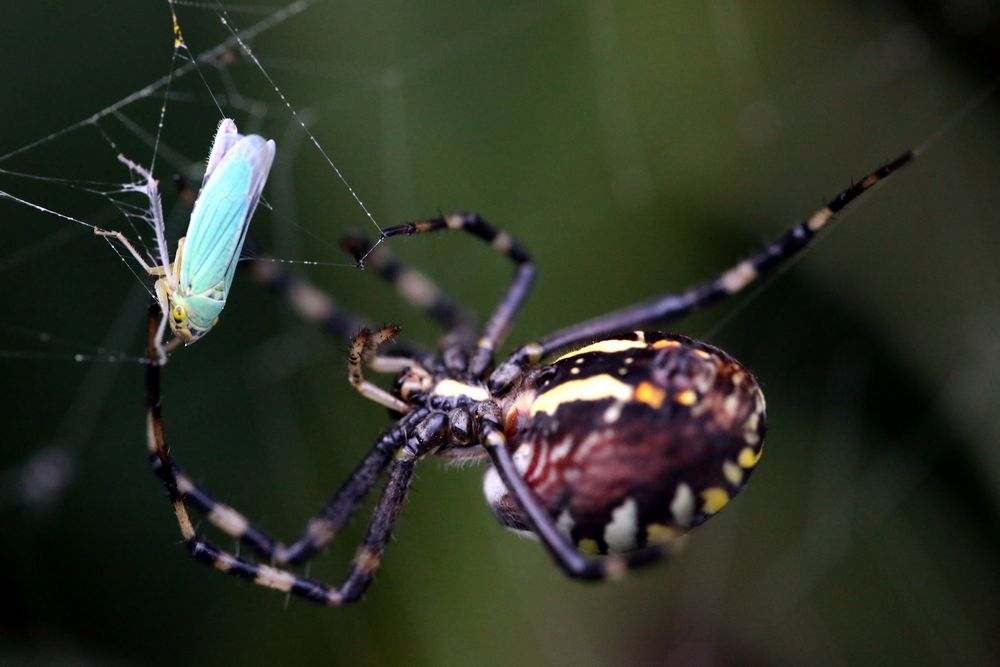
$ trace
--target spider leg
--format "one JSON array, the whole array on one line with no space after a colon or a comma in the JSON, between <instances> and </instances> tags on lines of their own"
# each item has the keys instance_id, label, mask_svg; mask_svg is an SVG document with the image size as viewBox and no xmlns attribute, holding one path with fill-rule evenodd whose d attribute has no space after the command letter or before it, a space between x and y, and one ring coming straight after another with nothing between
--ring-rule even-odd
<instances>
[{"instance_id":1,"label":"spider leg","mask_svg":"<svg viewBox=\"0 0 1000 667\"><path fill-rule=\"evenodd\" d=\"M311 602L328 605L341 605L359 600L378 567L411 482L415 463L428 447L421 439L421 429L416 429L417 437L407 440L403 421L383 437L358 469L365 471L361 479L349 481L311 524L302 539L283 551L275 541L256 529L250 530L242 516L230 508L214 502L179 472L168 452L163 427L160 394L160 368L154 339L156 327L155 309L151 309L147 358L147 438L156 473L166 487L185 546L196 561L255 584L298 596ZM254 562L220 549L197 535L187 510L187 501L208 512L210 521L264 554L279 554L286 561L302 562L319 551L356 508L386 465L390 465L393 451L397 454L392 461L385 490L379 500L364 539L341 586L335 587L268 565ZM413 419L423 419L427 411L420 411Z\"/></svg>"},{"instance_id":2,"label":"spider leg","mask_svg":"<svg viewBox=\"0 0 1000 667\"><path fill-rule=\"evenodd\" d=\"M340 589L341 603L349 603L359 599L370 584L381 563L382 557L400 513L413 476L417 456L406 447L400 449L390 468L386 485L377 505L367 531L353 558L351 566Z\"/></svg>"},{"instance_id":3,"label":"spider leg","mask_svg":"<svg viewBox=\"0 0 1000 667\"><path fill-rule=\"evenodd\" d=\"M387 228L382 233L380 241L394 236L415 234L445 230L461 230L489 243L491 247L511 260L516 266L515 274L505 293L484 326L469 365L469 372L475 376L481 375L492 362L494 350L501 344L530 290L536 274L536 270L528 252L508 234L498 229L476 214L450 214L430 220L409 223ZM359 262L365 261L363 256Z\"/></svg>"},{"instance_id":4,"label":"spider leg","mask_svg":"<svg viewBox=\"0 0 1000 667\"><path fill-rule=\"evenodd\" d=\"M518 472L502 431L496 424L487 424L483 432L483 444L504 484L513 496L528 524L562 571L575 579L596 580L621 577L631 568L671 556L684 545L682 537L627 553L615 554L593 558L580 553L569 539L556 527L556 523Z\"/></svg>"},{"instance_id":5,"label":"spider leg","mask_svg":"<svg viewBox=\"0 0 1000 667\"><path fill-rule=\"evenodd\" d=\"M366 457L359 463L345 483L314 518L310 520L305 531L295 542L277 551L275 558L279 563L302 564L321 552L333 539L370 491L379 477L389 464L392 456L399 448L399 443L405 439L405 429L414 420L410 419L385 433L378 441ZM415 420L423 417L425 411L413 414Z\"/></svg>"},{"instance_id":6,"label":"spider leg","mask_svg":"<svg viewBox=\"0 0 1000 667\"><path fill-rule=\"evenodd\" d=\"M392 429L379 438L341 487L315 516L309 520L305 529L296 540L287 546L250 522L242 513L227 504L216 501L200 486L191 480L171 459L166 464L161 457L155 441L151 440L150 462L154 472L168 488L175 487L185 503L205 516L210 523L260 556L280 564L298 565L306 562L317 555L328 545L371 490L388 465L403 436L402 429Z\"/></svg>"},{"instance_id":7,"label":"spider leg","mask_svg":"<svg viewBox=\"0 0 1000 667\"><path fill-rule=\"evenodd\" d=\"M353 339L348 356L348 373L349 381L361 395L398 413L405 414L410 411L410 405L386 391L366 380L363 374L363 364L367 363L377 367L382 363L381 359L392 359L376 357L375 353L380 345L391 340L398 333L399 327L389 326L375 332L363 328ZM412 361L406 360L406 365L411 365Z\"/></svg>"},{"instance_id":8,"label":"spider leg","mask_svg":"<svg viewBox=\"0 0 1000 667\"><path fill-rule=\"evenodd\" d=\"M400 262L387 248L377 246L373 248L368 238L360 232L350 232L341 241L342 248L356 259L361 258L368 248L372 248L365 262L365 266L372 268L379 277L391 285L406 301L432 319L438 322L446 331L469 330L474 326L474 316L445 293L424 273Z\"/></svg>"},{"instance_id":9,"label":"spider leg","mask_svg":"<svg viewBox=\"0 0 1000 667\"><path fill-rule=\"evenodd\" d=\"M745 260L728 269L714 279L694 286L682 292L659 297L561 330L520 348L499 366L491 375L489 385L492 392L499 393L510 387L530 364L535 363L554 352L584 342L602 338L617 332L658 324L685 316L692 311L712 304L740 291L763 275L773 271L804 250L833 217L863 193L913 160L915 153L908 151L840 193L826 205Z\"/></svg>"},{"instance_id":10,"label":"spider leg","mask_svg":"<svg viewBox=\"0 0 1000 667\"><path fill-rule=\"evenodd\" d=\"M342 339L349 339L360 329L368 325L366 321L340 306L325 292L297 273L288 270L272 258L262 256L255 252L255 261L249 263L252 275L257 282L267 287L287 301L298 316L308 322L316 324L327 334ZM247 244L248 250L253 247Z\"/></svg>"},{"instance_id":11,"label":"spider leg","mask_svg":"<svg viewBox=\"0 0 1000 667\"><path fill-rule=\"evenodd\" d=\"M370 323L341 306L325 291L321 289L297 272L289 271L279 262L258 252L248 242L245 247L254 255L254 261L248 262L253 278L289 303L296 315L305 321L317 325L325 334L337 338L352 341L358 331L370 327ZM397 366L413 357L426 361L430 356L421 346L408 343L394 343L388 354L379 359L398 359Z\"/></svg>"},{"instance_id":12,"label":"spider leg","mask_svg":"<svg viewBox=\"0 0 1000 667\"><path fill-rule=\"evenodd\" d=\"M441 325L446 331L441 343L442 358L447 369L458 372L464 372L468 365L467 351L475 336L475 317L467 310L446 294L424 273L402 263L386 248L371 244L368 238L359 232L353 232L344 237L340 245L362 265L372 267L378 276L393 286L396 291L414 307Z\"/></svg>"}]
</instances>

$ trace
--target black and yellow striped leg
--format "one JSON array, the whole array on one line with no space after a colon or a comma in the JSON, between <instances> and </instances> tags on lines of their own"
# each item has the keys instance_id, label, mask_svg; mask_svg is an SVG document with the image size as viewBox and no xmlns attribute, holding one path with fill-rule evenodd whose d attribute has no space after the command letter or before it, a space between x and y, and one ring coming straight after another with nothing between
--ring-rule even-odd
<instances>
[{"instance_id":1,"label":"black and yellow striped leg","mask_svg":"<svg viewBox=\"0 0 1000 667\"><path fill-rule=\"evenodd\" d=\"M151 450L150 463L154 474L170 489L176 489L177 494L183 501L203 515L212 525L264 558L272 559L280 543L267 533L253 525L238 511L229 505L214 500L205 490L195 483L181 470L176 466L171 457L163 458L157 448L157 441L150 437L148 444Z\"/></svg>"},{"instance_id":2,"label":"black and yellow striped leg","mask_svg":"<svg viewBox=\"0 0 1000 667\"><path fill-rule=\"evenodd\" d=\"M334 299L297 272L290 271L280 263L255 252L255 260L249 264L252 276L259 283L269 288L289 303L294 311L302 320L318 325L325 334L350 342L359 331L370 327L366 321L336 303ZM427 359L429 355L425 349L410 343L402 344L394 343L385 356L421 359Z\"/></svg>"},{"instance_id":3,"label":"black and yellow striped leg","mask_svg":"<svg viewBox=\"0 0 1000 667\"><path fill-rule=\"evenodd\" d=\"M256 554L275 563L294 565L303 564L321 552L333 539L371 490L405 437L401 429L392 429L382 436L355 469L341 487L308 523L306 528L296 540L287 546L250 522L237 509L213 499L211 495L193 481L171 461L171 469L163 469L164 463L155 447L150 455L153 472L169 486L175 487L186 504L205 516L210 523L227 535L253 550Z\"/></svg>"},{"instance_id":4,"label":"black and yellow striped leg","mask_svg":"<svg viewBox=\"0 0 1000 667\"><path fill-rule=\"evenodd\" d=\"M410 420L404 419L380 437L341 487L307 525L302 534L291 544L287 546L250 522L245 516L233 507L215 500L180 469L171 458L163 456L158 439L149 438L150 461L153 471L169 489L175 489L182 501L205 516L210 523L227 535L253 550L256 554L279 564L301 564L318 554L329 543L371 490L391 459L392 455L406 439L406 430L411 420L421 418L427 411L417 411ZM152 413L154 399L158 405L160 393L159 369L148 381L147 390ZM150 308L150 332L161 315L155 301Z\"/></svg>"},{"instance_id":5,"label":"black and yellow striped leg","mask_svg":"<svg viewBox=\"0 0 1000 667\"><path fill-rule=\"evenodd\" d=\"M405 431L412 430L433 442L424 429L412 429L411 420L423 420L427 411L417 411L386 433L320 515L312 521L304 536L287 549L261 531L251 528L236 511L215 502L180 473L168 452L163 426L160 387L161 370L155 345L160 308L155 303L151 308L147 352L147 437L149 450L155 459L153 469L166 488L185 545L194 559L219 571L320 604L339 605L356 601L365 590L378 566L412 477L413 466L426 447L417 437L406 441ZM211 522L263 555L290 562L303 562L323 548L358 506L392 458L393 452L397 456L391 467L386 489L378 503L367 534L342 585L336 588L273 566L255 562L220 549L197 535L187 509L188 502L205 511Z\"/></svg>"},{"instance_id":6,"label":"black and yellow striped leg","mask_svg":"<svg viewBox=\"0 0 1000 667\"><path fill-rule=\"evenodd\" d=\"M351 232L341 240L341 247L356 259L360 259L368 251L365 266L374 270L377 276L388 283L410 304L438 323L447 332L459 330L471 330L475 324L474 316L445 293L424 273L400 262L386 247L377 246L369 251L372 245L369 239L359 232Z\"/></svg>"},{"instance_id":7,"label":"black and yellow striped leg","mask_svg":"<svg viewBox=\"0 0 1000 667\"><path fill-rule=\"evenodd\" d=\"M402 448L390 468L386 486L375 510L367 532L360 547L356 552L346 578L340 589L343 604L358 600L370 584L375 573L380 566L384 552L400 513L413 476L413 472L417 458L408 448Z\"/></svg>"},{"instance_id":8,"label":"black and yellow striped leg","mask_svg":"<svg viewBox=\"0 0 1000 667\"><path fill-rule=\"evenodd\" d=\"M342 248L365 266L374 269L377 275L391 285L406 301L442 326L446 332L441 343L442 357L447 369L461 373L467 368L468 362L466 351L474 340L476 324L475 317L440 289L426 274L403 264L386 248L377 244L373 247L369 239L362 234L355 232L342 238Z\"/></svg>"},{"instance_id":9,"label":"black and yellow striped leg","mask_svg":"<svg viewBox=\"0 0 1000 667\"><path fill-rule=\"evenodd\" d=\"M663 296L566 328L520 348L499 366L490 377L490 389L495 393L503 392L514 383L526 367L559 350L585 342L602 338L615 333L662 323L682 317L694 310L710 305L728 296L738 293L761 276L773 271L806 248L834 216L867 190L911 162L915 156L913 152L908 151L886 165L874 171L836 196L824 207L788 230L749 258L728 269L716 278L688 289L680 293Z\"/></svg>"},{"instance_id":10,"label":"black and yellow striped leg","mask_svg":"<svg viewBox=\"0 0 1000 667\"><path fill-rule=\"evenodd\" d=\"M333 539L346 522L355 512L389 464L393 455L405 438L403 428L394 428L380 437L375 446L356 467L342 486L317 515L309 521L307 528L299 538L287 547L279 548L275 555L276 562L294 565L303 564L321 552ZM409 424L411 420L405 420L405 424ZM416 418L426 413L421 412Z\"/></svg>"},{"instance_id":11,"label":"black and yellow striped leg","mask_svg":"<svg viewBox=\"0 0 1000 667\"><path fill-rule=\"evenodd\" d=\"M317 603L334 605L341 604L342 597L339 591L314 580L304 578L280 569L256 563L221 550L197 536L186 506L184 495L179 487L174 473L176 469L166 447L162 420L159 388L161 371L155 347L155 318L151 316L150 337L147 353L147 436L149 449L159 458L159 464L155 470L166 488L184 543L192 557L199 562L256 584L296 595Z\"/></svg>"},{"instance_id":12,"label":"black and yellow striped leg","mask_svg":"<svg viewBox=\"0 0 1000 667\"><path fill-rule=\"evenodd\" d=\"M518 472L508 447L506 439L497 425L486 425L483 434L483 444L507 490L512 494L529 526L552 557L555 563L570 577L585 580L598 580L622 577L628 569L670 556L683 545L683 538L647 547L633 552L596 557L589 557L579 552L567 536L560 532L555 522Z\"/></svg>"},{"instance_id":13,"label":"black and yellow striped leg","mask_svg":"<svg viewBox=\"0 0 1000 667\"><path fill-rule=\"evenodd\" d=\"M325 292L297 273L288 270L279 263L258 254L254 261L249 262L249 270L256 281L270 289L289 303L296 314L304 320L315 324L329 335L343 339L349 339L360 329L369 325L366 321L340 306Z\"/></svg>"},{"instance_id":14,"label":"black and yellow striped leg","mask_svg":"<svg viewBox=\"0 0 1000 667\"><path fill-rule=\"evenodd\" d=\"M535 278L535 268L527 251L507 233L496 228L476 214L453 214L436 219L404 224L384 229L380 239L387 239L394 236L407 235L445 230L462 230L488 243L491 247L511 260L516 266L515 274L506 292L483 328L469 364L469 372L473 375L480 375L492 363L494 350L501 344L507 333L513 320L528 294Z\"/></svg>"}]
</instances>

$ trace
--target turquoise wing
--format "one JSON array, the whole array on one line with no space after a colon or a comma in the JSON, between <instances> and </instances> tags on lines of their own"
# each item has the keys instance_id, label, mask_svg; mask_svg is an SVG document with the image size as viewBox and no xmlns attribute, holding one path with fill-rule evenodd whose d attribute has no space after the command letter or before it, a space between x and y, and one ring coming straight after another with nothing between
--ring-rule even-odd
<instances>
[{"instance_id":1,"label":"turquoise wing","mask_svg":"<svg viewBox=\"0 0 1000 667\"><path fill-rule=\"evenodd\" d=\"M204 295L224 302L228 294L250 222L258 202L273 161L275 149L274 143L256 135L238 136L210 168L193 209L182 254L179 291L185 296Z\"/></svg>"}]
</instances>

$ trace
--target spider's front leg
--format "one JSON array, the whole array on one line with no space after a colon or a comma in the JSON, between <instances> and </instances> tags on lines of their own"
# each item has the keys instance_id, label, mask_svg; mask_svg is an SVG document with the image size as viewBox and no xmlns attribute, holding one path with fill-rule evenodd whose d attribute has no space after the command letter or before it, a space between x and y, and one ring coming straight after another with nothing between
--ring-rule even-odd
<instances>
[{"instance_id":1,"label":"spider's front leg","mask_svg":"<svg viewBox=\"0 0 1000 667\"><path fill-rule=\"evenodd\" d=\"M373 245L364 234L356 231L347 234L341 240L341 247L357 261L364 257L364 265L374 270L377 276L392 286L398 294L411 305L439 324L448 336L468 334L476 322L474 316L448 295L424 273L401 262L384 246L377 244Z\"/></svg>"},{"instance_id":2,"label":"spider's front leg","mask_svg":"<svg viewBox=\"0 0 1000 667\"><path fill-rule=\"evenodd\" d=\"M382 436L346 482L295 543L286 547L252 525L233 508L216 502L179 470L168 451L163 425L160 386L161 369L156 348L156 334L159 309L154 303L151 307L147 353L147 439L154 471L167 490L183 540L193 558L220 571L321 604L338 605L356 601L368 585L379 564L409 485L416 459L440 443L441 431L436 420L426 420L429 411L417 410L406 416ZM336 588L273 566L258 563L223 550L198 536L188 513L188 503L204 512L211 523L263 556L277 563L295 564L304 562L321 551L358 507L387 466L389 471L386 487L376 506L370 526L342 585Z\"/></svg>"},{"instance_id":3,"label":"spider's front leg","mask_svg":"<svg viewBox=\"0 0 1000 667\"><path fill-rule=\"evenodd\" d=\"M915 157L914 152L908 151L889 163L874 171L836 196L826 205L745 260L728 269L714 279L697 285L682 292L659 297L558 331L535 342L524 345L493 371L488 382L492 393L503 393L515 384L527 368L556 352L584 342L605 338L615 333L662 324L685 316L694 310L702 308L738 293L761 277L784 265L808 246L833 217L866 191L910 163Z\"/></svg>"},{"instance_id":4,"label":"spider's front leg","mask_svg":"<svg viewBox=\"0 0 1000 667\"><path fill-rule=\"evenodd\" d=\"M344 308L333 299L326 291L319 288L297 272L290 271L276 260L259 252L248 242L247 249L254 256L254 261L249 262L249 270L256 281L268 288L287 302L298 317L305 321L316 325L326 334L347 341L359 329L368 325L367 321Z\"/></svg>"},{"instance_id":5,"label":"spider's front leg","mask_svg":"<svg viewBox=\"0 0 1000 667\"><path fill-rule=\"evenodd\" d=\"M434 219L408 223L388 228L383 230L379 243L394 236L409 235L448 230L463 231L489 244L492 249L508 258L515 266L515 273L504 295L483 327L468 365L470 375L479 376L492 364L494 350L502 343L530 290L537 272L528 251L507 233L495 227L477 214L457 213ZM366 257L376 251L378 243L363 256L357 257L359 264L363 266ZM444 350L445 359L455 355L455 350Z\"/></svg>"}]
</instances>

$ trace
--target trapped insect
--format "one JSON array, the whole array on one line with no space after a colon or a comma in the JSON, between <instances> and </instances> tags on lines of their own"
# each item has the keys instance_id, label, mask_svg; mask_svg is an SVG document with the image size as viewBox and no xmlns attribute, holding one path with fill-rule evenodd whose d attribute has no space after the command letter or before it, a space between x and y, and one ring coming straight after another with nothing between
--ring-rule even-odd
<instances>
[{"instance_id":1,"label":"trapped insect","mask_svg":"<svg viewBox=\"0 0 1000 667\"><path fill-rule=\"evenodd\" d=\"M155 284L155 292L163 317L158 330L156 347L160 364L167 360L163 340L167 321L178 339L185 345L200 339L217 323L227 299L252 216L258 203L275 155L275 142L256 135L240 135L233 120L223 119L218 126L200 190L192 211L187 232L178 242L174 262L170 263L158 184L149 171L121 156L120 160L146 180L143 189L149 200L160 265L150 265L122 233L95 228L95 234L118 239L148 274L159 277Z\"/></svg>"},{"instance_id":2,"label":"trapped insect","mask_svg":"<svg viewBox=\"0 0 1000 667\"><path fill-rule=\"evenodd\" d=\"M196 560L217 570L321 604L338 605L359 600L379 567L418 462L432 453L448 459L490 459L483 490L493 512L502 525L537 538L567 576L584 579L610 578L673 553L689 530L716 514L743 488L761 456L766 426L764 397L752 373L723 351L689 338L646 329L733 295L802 251L836 214L864 192L910 162L915 155L909 151L842 192L822 208L747 259L705 282L563 329L521 347L494 367L494 350L502 343L535 278L535 267L522 245L475 214L459 214L387 228L381 238L443 230L462 230L487 243L515 264L515 276L485 325L479 328L423 275L396 262L381 248L371 254L371 265L411 301L446 327L439 355L409 348L379 353L398 334L398 327L362 331L352 339L348 362L349 381L364 396L389 408L396 418L296 541L286 545L264 533L232 508L215 501L178 468L167 451L162 420L157 350L158 308L150 308L147 378L148 443L153 469L167 488L186 548ZM388 479L344 581L337 588L283 569L306 562L325 548L385 472ZM296 300L298 309L343 334L353 320L299 282L269 265L260 276ZM261 558L266 564L221 550L197 534L188 513L189 505ZM363 369L396 374L393 392L386 392L365 379ZM348 241L357 257L368 257L360 240Z\"/></svg>"}]
</instances>

